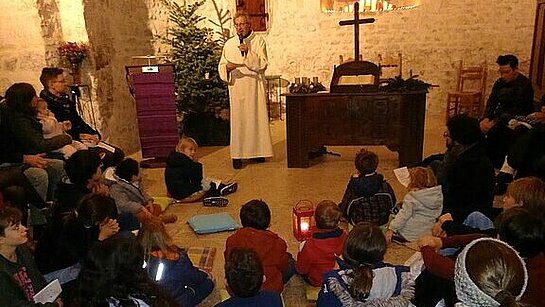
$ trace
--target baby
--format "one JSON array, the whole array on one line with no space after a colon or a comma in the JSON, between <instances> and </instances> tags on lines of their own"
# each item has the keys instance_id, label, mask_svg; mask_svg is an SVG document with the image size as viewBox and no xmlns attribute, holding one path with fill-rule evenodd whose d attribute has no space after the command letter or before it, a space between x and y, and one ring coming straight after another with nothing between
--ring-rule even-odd
<instances>
[{"instance_id":1,"label":"baby","mask_svg":"<svg viewBox=\"0 0 545 307\"><path fill-rule=\"evenodd\" d=\"M49 139L62 134L65 134L67 130L71 129L71 121L64 121L59 123L52 112L47 108L47 102L42 99L38 99L37 110L37 118L42 125L43 134L45 139ZM78 150L84 150L88 147L82 143L78 141L73 140L72 143L64 146L59 149L52 151L63 154L64 159L67 159L74 153Z\"/></svg>"}]
</instances>

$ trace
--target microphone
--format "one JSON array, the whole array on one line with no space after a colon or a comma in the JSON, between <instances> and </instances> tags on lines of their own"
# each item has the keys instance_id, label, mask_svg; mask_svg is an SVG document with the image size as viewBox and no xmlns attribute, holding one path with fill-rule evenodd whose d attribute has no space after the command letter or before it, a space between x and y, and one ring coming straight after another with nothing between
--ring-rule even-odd
<instances>
[{"instance_id":1,"label":"microphone","mask_svg":"<svg viewBox=\"0 0 545 307\"><path fill-rule=\"evenodd\" d=\"M244 43L244 41L243 37L239 36L239 43L242 44ZM244 57L246 53L245 51L241 51L241 55Z\"/></svg>"}]
</instances>

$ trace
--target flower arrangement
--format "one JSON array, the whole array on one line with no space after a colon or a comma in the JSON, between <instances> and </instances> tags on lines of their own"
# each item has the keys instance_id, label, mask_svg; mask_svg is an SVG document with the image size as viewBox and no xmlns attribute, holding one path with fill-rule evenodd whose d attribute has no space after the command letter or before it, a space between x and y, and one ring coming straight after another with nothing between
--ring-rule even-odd
<instances>
[{"instance_id":1,"label":"flower arrangement","mask_svg":"<svg viewBox=\"0 0 545 307\"><path fill-rule=\"evenodd\" d=\"M63 57L72 64L80 64L84 60L87 55L88 51L88 47L86 43L68 42L63 42L57 49L58 54Z\"/></svg>"}]
</instances>

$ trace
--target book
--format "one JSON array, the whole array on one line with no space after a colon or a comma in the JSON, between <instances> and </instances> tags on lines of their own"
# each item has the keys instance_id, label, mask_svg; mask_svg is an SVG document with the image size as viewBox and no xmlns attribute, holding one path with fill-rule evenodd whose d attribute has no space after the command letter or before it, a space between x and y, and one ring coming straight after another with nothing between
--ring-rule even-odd
<instances>
[{"instance_id":1,"label":"book","mask_svg":"<svg viewBox=\"0 0 545 307\"><path fill-rule=\"evenodd\" d=\"M54 302L60 294L62 290L60 283L58 279L56 279L52 281L41 290L37 293L35 294L33 298L35 303L42 303L42 304Z\"/></svg>"}]
</instances>

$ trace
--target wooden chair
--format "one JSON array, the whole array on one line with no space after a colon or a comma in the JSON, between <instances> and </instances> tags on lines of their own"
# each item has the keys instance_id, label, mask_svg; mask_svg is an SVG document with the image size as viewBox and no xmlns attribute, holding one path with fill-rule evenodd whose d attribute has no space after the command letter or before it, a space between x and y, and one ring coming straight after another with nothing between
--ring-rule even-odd
<instances>
[{"instance_id":1,"label":"wooden chair","mask_svg":"<svg viewBox=\"0 0 545 307\"><path fill-rule=\"evenodd\" d=\"M480 118L484 110L485 99L484 97L486 84L487 72L486 63L481 66L469 67L463 67L463 63L460 59L457 77L457 84L456 91L448 93L448 98L446 112L446 121L456 114L466 114L472 117Z\"/></svg>"},{"instance_id":2,"label":"wooden chair","mask_svg":"<svg viewBox=\"0 0 545 307\"><path fill-rule=\"evenodd\" d=\"M386 56L378 53L378 63L380 74L380 80L381 82L391 78L398 77L396 76L402 77L402 53L398 53L397 56ZM385 70L389 70L389 72L385 72Z\"/></svg>"}]
</instances>

